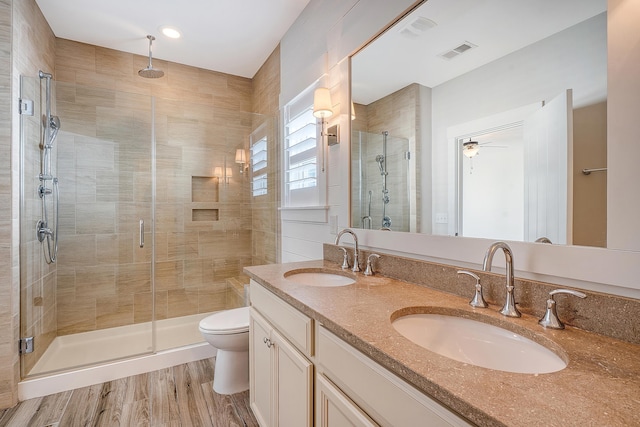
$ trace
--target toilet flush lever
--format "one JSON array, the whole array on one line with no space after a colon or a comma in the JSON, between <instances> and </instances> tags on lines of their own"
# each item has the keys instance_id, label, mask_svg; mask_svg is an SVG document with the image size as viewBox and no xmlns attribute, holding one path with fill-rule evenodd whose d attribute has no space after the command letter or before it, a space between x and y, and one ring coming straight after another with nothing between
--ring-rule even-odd
<instances>
[{"instance_id":1,"label":"toilet flush lever","mask_svg":"<svg viewBox=\"0 0 640 427\"><path fill-rule=\"evenodd\" d=\"M540 319L538 323L545 328L556 329L564 329L564 323L560 321L557 315L556 306L556 302L554 299L554 295L559 294L567 294L575 296L583 299L587 297L587 295L581 292L576 291L567 289L559 289L549 292L549 298L546 302L546 310L544 316Z\"/></svg>"},{"instance_id":2,"label":"toilet flush lever","mask_svg":"<svg viewBox=\"0 0 640 427\"><path fill-rule=\"evenodd\" d=\"M480 278L475 274L471 272L465 270L456 271L458 274L462 274L470 276L476 279L475 289L475 293L473 298L469 303L472 307L479 308L485 308L489 307L483 297L482 289L482 285L480 283Z\"/></svg>"}]
</instances>

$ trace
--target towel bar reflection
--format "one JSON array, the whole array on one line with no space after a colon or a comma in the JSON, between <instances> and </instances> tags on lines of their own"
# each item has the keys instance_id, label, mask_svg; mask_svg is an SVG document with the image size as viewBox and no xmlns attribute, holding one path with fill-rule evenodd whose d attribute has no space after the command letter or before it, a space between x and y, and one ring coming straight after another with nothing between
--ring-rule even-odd
<instances>
[{"instance_id":1,"label":"towel bar reflection","mask_svg":"<svg viewBox=\"0 0 640 427\"><path fill-rule=\"evenodd\" d=\"M139 221L139 247L142 248L144 247L144 221L145 220L141 219Z\"/></svg>"},{"instance_id":2,"label":"towel bar reflection","mask_svg":"<svg viewBox=\"0 0 640 427\"><path fill-rule=\"evenodd\" d=\"M590 172L594 172L607 171L607 170L606 166L605 168L596 168L586 169L582 169L582 173L585 175L588 175L592 173Z\"/></svg>"}]
</instances>

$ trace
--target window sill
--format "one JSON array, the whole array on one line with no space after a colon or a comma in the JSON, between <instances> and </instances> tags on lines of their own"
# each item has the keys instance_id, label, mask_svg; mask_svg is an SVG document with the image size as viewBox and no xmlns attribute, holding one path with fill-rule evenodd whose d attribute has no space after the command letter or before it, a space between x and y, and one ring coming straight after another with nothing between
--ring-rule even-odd
<instances>
[{"instance_id":1,"label":"window sill","mask_svg":"<svg viewBox=\"0 0 640 427\"><path fill-rule=\"evenodd\" d=\"M301 207L280 207L281 217L282 221L303 222L328 223L328 216L329 206L303 206Z\"/></svg>"}]
</instances>

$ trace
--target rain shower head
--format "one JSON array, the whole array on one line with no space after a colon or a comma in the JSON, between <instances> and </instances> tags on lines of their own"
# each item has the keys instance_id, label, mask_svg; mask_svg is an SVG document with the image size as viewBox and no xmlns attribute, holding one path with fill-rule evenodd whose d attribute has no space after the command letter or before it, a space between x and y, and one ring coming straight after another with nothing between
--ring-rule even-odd
<instances>
[{"instance_id":1,"label":"rain shower head","mask_svg":"<svg viewBox=\"0 0 640 427\"><path fill-rule=\"evenodd\" d=\"M149 42L149 61L147 67L138 71L139 76L146 78L159 78L164 76L164 72L161 70L153 68L152 63L152 41L155 40L155 37L151 35L147 35Z\"/></svg>"}]
</instances>

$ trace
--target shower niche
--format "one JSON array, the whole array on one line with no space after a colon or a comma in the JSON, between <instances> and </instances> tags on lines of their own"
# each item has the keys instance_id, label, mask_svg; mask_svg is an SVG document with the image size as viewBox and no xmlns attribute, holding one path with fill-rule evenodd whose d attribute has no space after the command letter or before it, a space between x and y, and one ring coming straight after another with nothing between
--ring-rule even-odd
<instances>
[{"instance_id":1,"label":"shower niche","mask_svg":"<svg viewBox=\"0 0 640 427\"><path fill-rule=\"evenodd\" d=\"M209 207L211 204L219 202L220 187L220 181L218 177L200 176L191 176L191 200L192 204L191 213L191 219L193 222L200 221L219 221L219 208Z\"/></svg>"}]
</instances>

